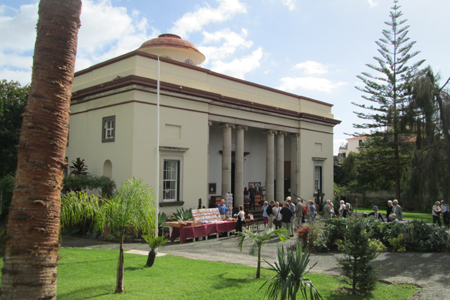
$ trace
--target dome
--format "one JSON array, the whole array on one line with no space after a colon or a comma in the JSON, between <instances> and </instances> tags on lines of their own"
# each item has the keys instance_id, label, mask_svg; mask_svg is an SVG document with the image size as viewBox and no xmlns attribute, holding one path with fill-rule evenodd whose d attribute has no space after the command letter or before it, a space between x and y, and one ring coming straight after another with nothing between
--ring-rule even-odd
<instances>
[{"instance_id":1,"label":"dome","mask_svg":"<svg viewBox=\"0 0 450 300\"><path fill-rule=\"evenodd\" d=\"M205 56L191 43L183 39L179 36L174 34L167 33L160 35L156 38L149 40L145 42L140 46L138 50L148 53L175 60L177 61L195 65L197 66L201 64L205 60Z\"/></svg>"}]
</instances>

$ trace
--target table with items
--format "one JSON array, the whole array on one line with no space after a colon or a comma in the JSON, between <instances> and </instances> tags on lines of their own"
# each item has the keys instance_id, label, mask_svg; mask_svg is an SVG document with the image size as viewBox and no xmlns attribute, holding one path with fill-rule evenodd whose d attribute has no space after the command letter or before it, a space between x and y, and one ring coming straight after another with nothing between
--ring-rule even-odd
<instances>
[{"instance_id":1,"label":"table with items","mask_svg":"<svg viewBox=\"0 0 450 300\"><path fill-rule=\"evenodd\" d=\"M227 233L228 237L231 230L235 230L237 222L233 219L224 221L221 218L218 208L211 208L207 209L198 209L192 210L193 221L187 221L167 222L163 223L163 227L169 227L171 242L174 242L179 237L181 245L187 238L192 238L194 242L196 238L205 237L207 240L209 235L216 234L218 238L220 233Z\"/></svg>"}]
</instances>

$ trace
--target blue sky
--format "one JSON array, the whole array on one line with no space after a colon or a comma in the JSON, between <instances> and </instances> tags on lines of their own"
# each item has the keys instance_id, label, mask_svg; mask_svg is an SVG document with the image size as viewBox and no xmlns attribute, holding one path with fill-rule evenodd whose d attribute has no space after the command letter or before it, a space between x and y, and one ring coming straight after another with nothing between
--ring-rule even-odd
<instances>
[{"instance_id":1,"label":"blue sky","mask_svg":"<svg viewBox=\"0 0 450 300\"><path fill-rule=\"evenodd\" d=\"M147 40L168 32L177 34L196 45L208 57L202 67L232 76L333 104L332 112L342 123L334 128L334 154L347 137L346 133L354 133L353 124L361 122L353 112L357 109L350 102L364 102L354 85L362 85L356 76L363 72L375 73L364 65L368 63L375 64L373 57L378 55L376 41L382 37L381 31L388 28L384 23L388 20L393 0L207 0L203 1L171 0L158 1L138 0L83 0L76 69L80 70L100 62L136 49ZM450 20L448 16L450 0L400 0L402 19L408 19L410 41L416 41L413 50L422 52L412 61L427 59L424 65L429 65L442 76L441 84L450 76ZM0 6L0 79L16 80L25 85L30 81L38 1L2 0Z\"/></svg>"}]
</instances>

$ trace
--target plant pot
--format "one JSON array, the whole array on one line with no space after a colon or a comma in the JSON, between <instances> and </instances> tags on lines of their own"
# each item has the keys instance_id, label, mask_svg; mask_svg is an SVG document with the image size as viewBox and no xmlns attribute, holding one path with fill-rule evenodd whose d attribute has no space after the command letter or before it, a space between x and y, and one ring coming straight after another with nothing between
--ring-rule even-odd
<instances>
[{"instance_id":1,"label":"plant pot","mask_svg":"<svg viewBox=\"0 0 450 300\"><path fill-rule=\"evenodd\" d=\"M146 267L152 267L154 263L156 256L156 252L153 250L151 250L148 255L148 259L146 265Z\"/></svg>"}]
</instances>

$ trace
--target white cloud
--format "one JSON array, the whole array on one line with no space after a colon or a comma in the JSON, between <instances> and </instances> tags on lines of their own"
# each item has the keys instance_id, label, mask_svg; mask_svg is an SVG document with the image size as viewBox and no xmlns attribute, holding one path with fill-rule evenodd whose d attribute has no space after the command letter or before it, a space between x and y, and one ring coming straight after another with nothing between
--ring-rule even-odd
<instances>
[{"instance_id":1,"label":"white cloud","mask_svg":"<svg viewBox=\"0 0 450 300\"><path fill-rule=\"evenodd\" d=\"M99 1L85 0L83 3L81 18L82 25L79 34L78 48L76 70L79 70L93 64L125 53L136 49L144 42L149 39L156 37L159 32L150 26L151 34L147 33L148 26L147 19L143 17L139 18L139 11L128 12L125 7L113 7L110 0L103 0Z\"/></svg>"},{"instance_id":2,"label":"white cloud","mask_svg":"<svg viewBox=\"0 0 450 300\"><path fill-rule=\"evenodd\" d=\"M129 12L123 7L113 7L110 0L84 0L81 17L81 26L78 37L77 59L75 69L79 70L90 66L94 64L136 49L145 41L157 36L159 32L148 25L147 19L141 16L137 10ZM34 4L23 5L18 9L0 5L0 52L0 70L3 78L10 80L18 80L23 84L30 82L33 50L36 37L36 30L38 3Z\"/></svg>"},{"instance_id":3,"label":"white cloud","mask_svg":"<svg viewBox=\"0 0 450 300\"><path fill-rule=\"evenodd\" d=\"M290 11L294 11L292 10L296 9L296 0L282 0L282 4L287 6Z\"/></svg>"},{"instance_id":4,"label":"white cloud","mask_svg":"<svg viewBox=\"0 0 450 300\"><path fill-rule=\"evenodd\" d=\"M368 0L368 2L371 8L376 6L379 4L373 0Z\"/></svg>"},{"instance_id":5,"label":"white cloud","mask_svg":"<svg viewBox=\"0 0 450 300\"><path fill-rule=\"evenodd\" d=\"M311 74L324 74L328 72L327 67L322 64L318 62L312 61L306 61L295 65L295 69L303 69L305 73L306 74L310 75Z\"/></svg>"},{"instance_id":6,"label":"white cloud","mask_svg":"<svg viewBox=\"0 0 450 300\"><path fill-rule=\"evenodd\" d=\"M220 5L216 8L212 8L206 3L204 7L200 7L194 12L189 12L183 15L180 19L175 22L173 27L168 31L170 32L179 35L184 39L187 39L189 34L197 31L201 31L204 26L210 23L222 22L227 20L236 14L241 13L246 13L246 6L238 0L217 0Z\"/></svg>"},{"instance_id":7,"label":"white cloud","mask_svg":"<svg viewBox=\"0 0 450 300\"><path fill-rule=\"evenodd\" d=\"M253 41L248 41L245 39L247 35L247 31L243 28L240 34L231 31L229 28L211 33L204 31L203 33L204 37L202 45L209 44L219 43L223 41L223 44L219 46L198 46L199 50L205 55L206 59L203 65L207 65L209 61L213 61L223 59L235 53L237 49L248 49L253 45Z\"/></svg>"},{"instance_id":8,"label":"white cloud","mask_svg":"<svg viewBox=\"0 0 450 300\"><path fill-rule=\"evenodd\" d=\"M328 93L331 93L332 89L336 88L343 85L347 84L346 82L342 82L334 83L328 79L322 78L313 77L309 76L310 77L287 77L281 78L281 84L278 88L282 90L288 91L292 91L300 88L308 90L315 90Z\"/></svg>"},{"instance_id":9,"label":"white cloud","mask_svg":"<svg viewBox=\"0 0 450 300\"><path fill-rule=\"evenodd\" d=\"M263 56L263 51L261 47L260 47L249 55L242 58L237 58L232 61L228 63L219 60L212 63L212 70L216 72L243 79L245 74L259 67L260 65L260 61Z\"/></svg>"}]
</instances>

